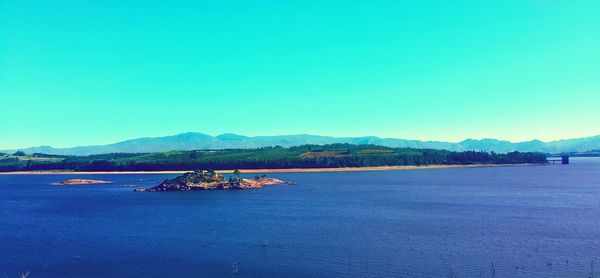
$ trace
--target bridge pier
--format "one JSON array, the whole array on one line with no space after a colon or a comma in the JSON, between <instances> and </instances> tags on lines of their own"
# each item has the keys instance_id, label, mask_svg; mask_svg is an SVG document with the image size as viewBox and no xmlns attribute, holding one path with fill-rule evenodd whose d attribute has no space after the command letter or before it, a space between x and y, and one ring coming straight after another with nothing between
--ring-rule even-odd
<instances>
[{"instance_id":1,"label":"bridge pier","mask_svg":"<svg viewBox=\"0 0 600 278\"><path fill-rule=\"evenodd\" d=\"M570 163L570 157L568 156L561 156L561 157L559 160L558 158L554 159L548 159L549 162L553 162L551 163L554 164L558 162L561 162L561 164L566 165Z\"/></svg>"}]
</instances>

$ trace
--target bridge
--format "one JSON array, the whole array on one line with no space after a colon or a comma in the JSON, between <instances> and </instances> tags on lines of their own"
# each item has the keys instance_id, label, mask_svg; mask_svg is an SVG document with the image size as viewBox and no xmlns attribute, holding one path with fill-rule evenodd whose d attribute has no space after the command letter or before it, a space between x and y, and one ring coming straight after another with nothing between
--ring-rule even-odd
<instances>
[{"instance_id":1,"label":"bridge","mask_svg":"<svg viewBox=\"0 0 600 278\"><path fill-rule=\"evenodd\" d=\"M564 155L559 158L548 158L547 160L553 164L560 162L562 163L560 164L569 164L569 156L566 156Z\"/></svg>"}]
</instances>

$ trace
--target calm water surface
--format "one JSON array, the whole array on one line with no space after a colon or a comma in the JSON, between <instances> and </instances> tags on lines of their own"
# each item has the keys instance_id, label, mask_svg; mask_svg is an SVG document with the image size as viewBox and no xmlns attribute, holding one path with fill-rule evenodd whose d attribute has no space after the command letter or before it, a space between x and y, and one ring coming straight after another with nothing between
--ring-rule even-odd
<instances>
[{"instance_id":1,"label":"calm water surface","mask_svg":"<svg viewBox=\"0 0 600 278\"><path fill-rule=\"evenodd\" d=\"M19 273L29 271L32 277L281 277L447 277L453 272L461 277L497 277L587 277L591 275L591 262L595 260L596 276L600 275L600 158L575 158L571 165L371 172L305 173L277 173L269 176L296 182L294 186L284 185L272 186L259 190L196 192L135 192L121 185L130 184L147 187L173 175L0 175L0 277L16 277ZM114 184L56 187L49 184L74 177L113 180Z\"/></svg>"}]
</instances>

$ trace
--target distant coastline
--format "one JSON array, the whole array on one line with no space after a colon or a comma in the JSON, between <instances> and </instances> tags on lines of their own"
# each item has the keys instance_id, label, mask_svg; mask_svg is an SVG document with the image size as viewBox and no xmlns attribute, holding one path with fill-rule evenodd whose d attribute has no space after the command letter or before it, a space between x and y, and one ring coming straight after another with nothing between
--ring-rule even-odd
<instances>
[{"instance_id":1,"label":"distant coastline","mask_svg":"<svg viewBox=\"0 0 600 278\"><path fill-rule=\"evenodd\" d=\"M180 151L134 154L120 153L86 156L65 156L41 154L28 155L22 151L0 157L0 172L40 171L119 172L145 171L154 172L172 171L176 173L193 169L298 169L296 171L308 171L305 169L320 169L316 171L339 168L346 171L355 167L361 170L384 169L390 165L401 165L398 169L419 169L423 165L441 165L432 167L437 168L452 165L484 165L548 163L547 154L520 152L500 153L476 151L455 152L444 150L401 148L392 148L374 145L332 144L334 145L305 145L287 148L279 147L269 147L254 149L239 149Z\"/></svg>"},{"instance_id":2,"label":"distant coastline","mask_svg":"<svg viewBox=\"0 0 600 278\"><path fill-rule=\"evenodd\" d=\"M414 166L389 166L367 167L348 167L326 168L298 168L276 169L240 169L241 172L246 173L293 173L316 172L345 172L368 171L389 171L412 170L437 169L464 168L498 167L523 166L535 166L546 165L544 164L537 164L526 163L522 164L470 164L448 165L436 165ZM192 171L188 171L78 171L27 171L5 172L0 172L0 175L34 175L38 174L43 175L49 175L54 174L59 175L74 174L72 175L95 174L180 174ZM234 170L221 169L223 170L216 170L217 173L230 173Z\"/></svg>"}]
</instances>

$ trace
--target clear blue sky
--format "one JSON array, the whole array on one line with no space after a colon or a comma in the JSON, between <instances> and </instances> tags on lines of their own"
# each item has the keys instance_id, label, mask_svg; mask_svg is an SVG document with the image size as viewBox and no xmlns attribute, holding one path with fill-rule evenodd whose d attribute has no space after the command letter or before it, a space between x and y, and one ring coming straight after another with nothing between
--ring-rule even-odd
<instances>
[{"instance_id":1,"label":"clear blue sky","mask_svg":"<svg viewBox=\"0 0 600 278\"><path fill-rule=\"evenodd\" d=\"M539 0L499 1L183 1L38 1L2 0L0 6L0 148L50 145L58 147L106 143L144 136L158 136L194 131L215 135L226 132L248 135L268 135L305 133L338 136L372 135L413 139L460 141L466 138L491 137L516 141L536 138L547 140L600 134L600 1L543 1Z\"/></svg>"}]
</instances>

